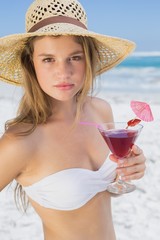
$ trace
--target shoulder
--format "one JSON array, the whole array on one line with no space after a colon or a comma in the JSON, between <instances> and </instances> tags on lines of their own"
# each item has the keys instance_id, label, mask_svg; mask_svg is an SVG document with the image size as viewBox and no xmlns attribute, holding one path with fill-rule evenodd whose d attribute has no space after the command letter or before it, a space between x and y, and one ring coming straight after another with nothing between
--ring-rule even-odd
<instances>
[{"instance_id":1,"label":"shoulder","mask_svg":"<svg viewBox=\"0 0 160 240\"><path fill-rule=\"evenodd\" d=\"M33 149L33 144L30 137L28 136L20 136L16 135L17 130L15 127L11 127L10 129L6 131L2 137L0 139L0 186L0 190L4 188L7 185L14 179L23 172L27 165L30 157L32 155Z\"/></svg>"},{"instance_id":2,"label":"shoulder","mask_svg":"<svg viewBox=\"0 0 160 240\"><path fill-rule=\"evenodd\" d=\"M108 122L113 121L113 116L112 109L110 105L106 100L96 97L88 97L87 100L86 100L89 111L91 111L93 116L94 117L99 119L95 119L95 121L99 120L100 121L106 121Z\"/></svg>"},{"instance_id":3,"label":"shoulder","mask_svg":"<svg viewBox=\"0 0 160 240\"><path fill-rule=\"evenodd\" d=\"M3 143L5 147L5 148L9 148L13 151L19 156L23 155L23 157L28 155L33 148L33 145L34 133L26 134L23 133L27 132L30 128L31 130L31 125L22 123L15 126L10 127L5 133L2 138ZM18 154L17 152L18 149Z\"/></svg>"},{"instance_id":4,"label":"shoulder","mask_svg":"<svg viewBox=\"0 0 160 240\"><path fill-rule=\"evenodd\" d=\"M111 106L110 105L106 100L96 97L90 97L86 100L88 100L89 103L90 101L91 106L96 109L98 110L98 109L103 111L104 109L105 111L108 110L110 111L111 110Z\"/></svg>"}]
</instances>

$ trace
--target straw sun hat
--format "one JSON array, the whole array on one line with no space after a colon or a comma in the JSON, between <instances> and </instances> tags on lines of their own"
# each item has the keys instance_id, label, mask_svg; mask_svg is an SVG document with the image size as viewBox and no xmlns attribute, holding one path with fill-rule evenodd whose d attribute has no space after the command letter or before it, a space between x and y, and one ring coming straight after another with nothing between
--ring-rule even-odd
<instances>
[{"instance_id":1,"label":"straw sun hat","mask_svg":"<svg viewBox=\"0 0 160 240\"><path fill-rule=\"evenodd\" d=\"M80 3L76 0L35 0L31 5L28 10L26 14L26 33L16 34L0 38L0 79L9 83L18 85L22 84L23 75L20 62L20 55L24 46L25 42L27 38L32 36L53 35L74 35L91 37L95 39L98 43L98 49L101 61L101 63L98 63L96 71L97 75L98 75L120 63L135 47L134 43L125 39L117 38L103 35L92 32L87 29L87 17L85 12L83 8Z\"/></svg>"}]
</instances>

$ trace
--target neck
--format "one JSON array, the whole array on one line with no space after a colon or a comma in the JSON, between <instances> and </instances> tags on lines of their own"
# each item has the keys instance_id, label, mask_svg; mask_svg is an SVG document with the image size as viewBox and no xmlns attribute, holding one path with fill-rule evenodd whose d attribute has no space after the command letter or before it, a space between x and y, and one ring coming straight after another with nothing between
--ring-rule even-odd
<instances>
[{"instance_id":1,"label":"neck","mask_svg":"<svg viewBox=\"0 0 160 240\"><path fill-rule=\"evenodd\" d=\"M75 99L73 101L73 99L70 101L64 101L66 102L58 101L54 101L53 105L54 105L53 115L53 119L55 120L67 122L73 122L75 119L76 113L77 103Z\"/></svg>"}]
</instances>

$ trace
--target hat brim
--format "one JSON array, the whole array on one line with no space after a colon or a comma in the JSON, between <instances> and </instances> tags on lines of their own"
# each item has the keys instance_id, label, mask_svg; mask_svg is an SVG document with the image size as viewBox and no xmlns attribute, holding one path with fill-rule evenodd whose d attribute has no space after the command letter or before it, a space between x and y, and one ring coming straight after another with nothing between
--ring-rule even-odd
<instances>
[{"instance_id":1,"label":"hat brim","mask_svg":"<svg viewBox=\"0 0 160 240\"><path fill-rule=\"evenodd\" d=\"M0 79L9 83L17 85L21 85L22 83L23 75L20 60L20 56L26 41L29 37L38 36L43 36L48 35L46 36L60 35L71 36L69 35L76 36L84 36L94 38L97 42L99 55L101 60L101 62L97 64L96 75L99 75L108 70L112 68L121 62L133 51L135 47L135 43L126 39L109 36L96 33L71 24L59 24L58 30L53 29L51 24L50 28L52 30L41 29L35 32L29 33L25 33L15 34L0 38Z\"/></svg>"}]
</instances>

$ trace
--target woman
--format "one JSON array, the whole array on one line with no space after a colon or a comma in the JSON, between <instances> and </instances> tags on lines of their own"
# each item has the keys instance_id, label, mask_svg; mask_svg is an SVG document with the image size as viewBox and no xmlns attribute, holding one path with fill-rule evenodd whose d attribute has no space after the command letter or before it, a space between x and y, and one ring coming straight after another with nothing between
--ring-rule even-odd
<instances>
[{"instance_id":1,"label":"woman","mask_svg":"<svg viewBox=\"0 0 160 240\"><path fill-rule=\"evenodd\" d=\"M1 65L0 69L1 79L10 83L23 85L24 93L16 118L6 123L6 130L0 141L0 191L15 178L17 182L16 195L17 202L21 198L24 208L26 207L26 195L43 222L44 240L60 240L73 239L112 240L116 239L111 216L111 194L106 191L109 183L114 181L117 172L126 180L139 179L144 175L145 167L145 158L141 149L134 145L131 153L125 162L116 164L108 158L109 151L103 139L95 127L81 124L82 121L96 123L113 121L111 106L104 100L89 96L95 76L113 67L125 58L134 49L134 43L126 40L96 34L88 31L86 25L86 16L84 10L78 1L74 0L57 1L53 0L35 0L27 11L26 20L27 33L5 37L0 40ZM112 160L118 161L112 154Z\"/></svg>"}]
</instances>

